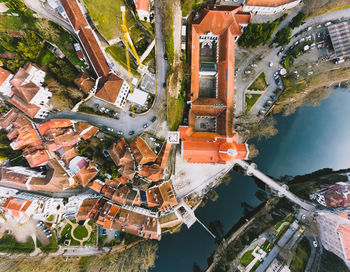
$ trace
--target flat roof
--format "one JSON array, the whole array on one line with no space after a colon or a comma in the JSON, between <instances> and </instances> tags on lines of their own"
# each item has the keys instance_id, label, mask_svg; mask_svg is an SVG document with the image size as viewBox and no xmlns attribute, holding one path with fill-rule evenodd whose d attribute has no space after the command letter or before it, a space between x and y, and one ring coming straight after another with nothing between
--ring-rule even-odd
<instances>
[{"instance_id":1,"label":"flat roof","mask_svg":"<svg viewBox=\"0 0 350 272\"><path fill-rule=\"evenodd\" d=\"M341 23L332 25L328 27L328 29L332 43L335 53L337 57L341 57L345 56L350 55L350 26L348 22L343 22Z\"/></svg>"}]
</instances>

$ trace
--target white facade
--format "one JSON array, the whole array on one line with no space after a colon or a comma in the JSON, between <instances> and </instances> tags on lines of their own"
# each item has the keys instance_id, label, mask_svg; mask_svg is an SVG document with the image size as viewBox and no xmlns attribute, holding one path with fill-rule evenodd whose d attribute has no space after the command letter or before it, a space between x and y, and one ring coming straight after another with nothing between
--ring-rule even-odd
<instances>
[{"instance_id":1,"label":"white facade","mask_svg":"<svg viewBox=\"0 0 350 272\"><path fill-rule=\"evenodd\" d=\"M53 9L55 9L59 7L58 1L56 0L47 0L48 5Z\"/></svg>"},{"instance_id":2,"label":"white facade","mask_svg":"<svg viewBox=\"0 0 350 272\"><path fill-rule=\"evenodd\" d=\"M282 12L288 9L290 9L298 5L301 1L302 0L294 0L296 1L291 1L285 4L277 6L255 6L247 5L246 2L248 1L244 1L243 7L243 11L246 12L250 12L256 14L260 14L265 15L277 13Z\"/></svg>"},{"instance_id":3,"label":"white facade","mask_svg":"<svg viewBox=\"0 0 350 272\"><path fill-rule=\"evenodd\" d=\"M13 76L11 73L1 85L0 88L0 93L6 96L9 96L11 92L11 88L12 86L10 82L10 81L13 77Z\"/></svg>"},{"instance_id":4,"label":"white facade","mask_svg":"<svg viewBox=\"0 0 350 272\"><path fill-rule=\"evenodd\" d=\"M116 101L114 103L117 107L122 108L125 106L126 101L129 94L130 88L127 82L125 81L123 81L123 83L119 91Z\"/></svg>"},{"instance_id":5,"label":"white facade","mask_svg":"<svg viewBox=\"0 0 350 272\"><path fill-rule=\"evenodd\" d=\"M320 233L320 237L323 245L327 250L332 252L342 259L349 268L350 266L350 260L347 260L344 253L345 249L341 237L338 232L339 225L346 225L350 224L350 220L349 220L338 215L327 211L323 211L318 213L317 222L319 226Z\"/></svg>"},{"instance_id":6,"label":"white facade","mask_svg":"<svg viewBox=\"0 0 350 272\"><path fill-rule=\"evenodd\" d=\"M137 12L139 19L143 21L147 21L150 22L150 12L145 10L140 10L142 9L138 10L137 11Z\"/></svg>"}]
</instances>

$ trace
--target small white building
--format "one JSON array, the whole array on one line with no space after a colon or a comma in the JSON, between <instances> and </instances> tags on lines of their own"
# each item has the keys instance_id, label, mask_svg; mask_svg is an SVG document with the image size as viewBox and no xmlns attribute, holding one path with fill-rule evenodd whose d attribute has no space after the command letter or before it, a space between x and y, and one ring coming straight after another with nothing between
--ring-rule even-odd
<instances>
[{"instance_id":1,"label":"small white building","mask_svg":"<svg viewBox=\"0 0 350 272\"><path fill-rule=\"evenodd\" d=\"M281 0L277 1L269 0L245 0L243 4L243 11L246 12L250 12L256 14L267 15L276 13L283 12L296 6L302 1L300 0Z\"/></svg>"},{"instance_id":2,"label":"small white building","mask_svg":"<svg viewBox=\"0 0 350 272\"><path fill-rule=\"evenodd\" d=\"M129 93L127 100L130 102L144 107L145 105L146 107L146 103L149 98L149 93L143 91L137 88L135 89L134 89L133 93Z\"/></svg>"},{"instance_id":3,"label":"small white building","mask_svg":"<svg viewBox=\"0 0 350 272\"><path fill-rule=\"evenodd\" d=\"M12 86L10 82L10 81L13 77L13 75L8 71L0 67L0 93L5 96L9 96L11 92L11 88Z\"/></svg>"},{"instance_id":4,"label":"small white building","mask_svg":"<svg viewBox=\"0 0 350 272\"><path fill-rule=\"evenodd\" d=\"M140 20L145 21L151 22L150 21L150 14L151 16L150 9L151 1L149 0L134 0L135 5L136 9L136 11Z\"/></svg>"},{"instance_id":5,"label":"small white building","mask_svg":"<svg viewBox=\"0 0 350 272\"><path fill-rule=\"evenodd\" d=\"M14 76L10 80L10 91L8 92L9 102L11 103L31 118L36 118L41 119L45 118L48 114L50 110L49 101L52 97L52 93L47 88L42 86L44 82L46 73L38 67L31 63L27 63L24 68L20 68Z\"/></svg>"}]
</instances>

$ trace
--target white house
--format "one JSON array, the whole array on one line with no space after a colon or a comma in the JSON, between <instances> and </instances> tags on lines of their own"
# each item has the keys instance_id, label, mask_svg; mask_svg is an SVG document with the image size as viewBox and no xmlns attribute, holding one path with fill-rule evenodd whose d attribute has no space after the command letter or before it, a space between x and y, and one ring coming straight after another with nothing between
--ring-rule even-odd
<instances>
[{"instance_id":1,"label":"white house","mask_svg":"<svg viewBox=\"0 0 350 272\"><path fill-rule=\"evenodd\" d=\"M150 0L134 0L135 5L136 7L136 11L140 20L147 21L149 22L150 20Z\"/></svg>"},{"instance_id":2,"label":"white house","mask_svg":"<svg viewBox=\"0 0 350 272\"><path fill-rule=\"evenodd\" d=\"M13 77L13 75L8 71L0 67L0 93L5 96L9 96L10 92L11 94L11 89L12 85L11 85L10 81Z\"/></svg>"},{"instance_id":3,"label":"white house","mask_svg":"<svg viewBox=\"0 0 350 272\"><path fill-rule=\"evenodd\" d=\"M290 9L298 5L301 1L302 0L245 0L243 4L243 11L246 12L250 12L256 14L262 14L266 15L271 14L282 12L288 9Z\"/></svg>"}]
</instances>

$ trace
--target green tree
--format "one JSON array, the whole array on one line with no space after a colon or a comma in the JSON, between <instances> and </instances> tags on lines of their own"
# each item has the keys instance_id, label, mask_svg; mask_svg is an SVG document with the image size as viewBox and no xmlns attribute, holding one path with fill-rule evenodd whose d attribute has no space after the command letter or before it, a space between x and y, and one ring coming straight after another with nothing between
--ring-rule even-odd
<instances>
[{"instance_id":1,"label":"green tree","mask_svg":"<svg viewBox=\"0 0 350 272\"><path fill-rule=\"evenodd\" d=\"M304 13L300 12L294 17L293 18L289 24L289 28L290 26L292 29L301 25L302 21L306 18L306 15Z\"/></svg>"},{"instance_id":2,"label":"green tree","mask_svg":"<svg viewBox=\"0 0 350 272\"><path fill-rule=\"evenodd\" d=\"M289 43L291 37L292 31L293 30L289 27L286 27L280 30L276 33L276 38L275 36L274 42L278 43L278 45L283 46Z\"/></svg>"}]
</instances>

